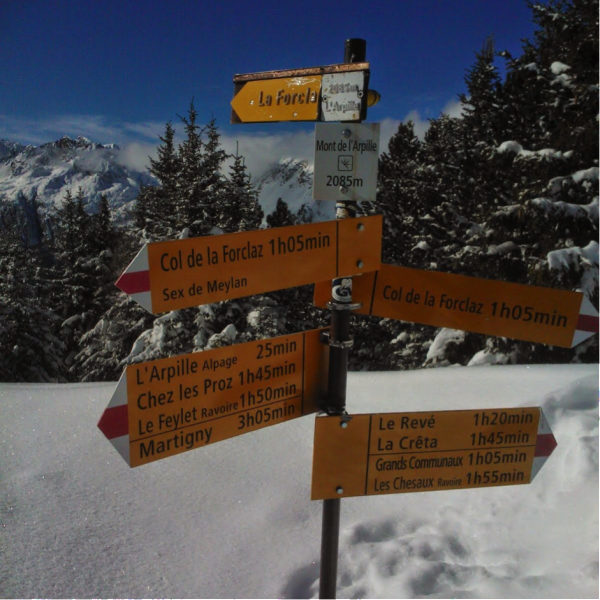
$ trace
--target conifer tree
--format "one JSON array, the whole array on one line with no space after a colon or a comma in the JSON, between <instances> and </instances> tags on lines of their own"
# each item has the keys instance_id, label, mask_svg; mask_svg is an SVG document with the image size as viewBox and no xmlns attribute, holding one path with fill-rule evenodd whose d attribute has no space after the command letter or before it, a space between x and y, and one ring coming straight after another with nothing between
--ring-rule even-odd
<instances>
[{"instance_id":1,"label":"conifer tree","mask_svg":"<svg viewBox=\"0 0 600 600\"><path fill-rule=\"evenodd\" d=\"M165 126L165 132L163 136L158 136L163 145L159 145L157 149L157 159L150 158L150 173L156 177L160 185L163 189L168 199L173 201L177 192L178 184L178 180L181 168L181 162L175 144L175 130L171 122L167 122ZM168 210L169 206L164 208Z\"/></svg>"},{"instance_id":2,"label":"conifer tree","mask_svg":"<svg viewBox=\"0 0 600 600\"><path fill-rule=\"evenodd\" d=\"M221 228L225 233L254 230L260 228L264 214L259 202L257 192L252 184L242 156L236 153L231 166L229 178L225 192L215 202L214 208L215 216L215 225Z\"/></svg>"},{"instance_id":3,"label":"conifer tree","mask_svg":"<svg viewBox=\"0 0 600 600\"><path fill-rule=\"evenodd\" d=\"M169 238L177 234L181 228L184 220L182 213L182 204L179 199L180 176L182 167L180 158L174 143L175 131L170 121L165 126L165 134L159 137L162 143L157 150L157 159L150 158L150 172L159 182L159 186L143 186L136 200L134 212L136 226L145 232L143 239L147 241L156 241Z\"/></svg>"},{"instance_id":4,"label":"conifer tree","mask_svg":"<svg viewBox=\"0 0 600 600\"><path fill-rule=\"evenodd\" d=\"M515 59L506 52L499 53L507 59L507 77L501 82L493 65L494 47L487 41L466 78L469 95L460 96L466 109L461 120L445 116L432 120L424 141L416 152L409 132L402 126L381 159L378 201L389 223L384 231L384 261L403 265L533 285L584 291L595 306L598 302L598 220L597 205L598 181L597 91L598 69L598 0L550 1L546 3L530 3L537 28L533 41L524 41L523 54ZM414 325L403 329L395 339L385 326L379 343L386 347L385 361L399 367L447 364L497 364L505 362L556 362L597 360L597 336L573 350L464 333L453 335ZM372 365L382 365L371 340L380 334L361 337L360 326L356 338L357 349Z\"/></svg>"},{"instance_id":5,"label":"conifer tree","mask_svg":"<svg viewBox=\"0 0 600 600\"><path fill-rule=\"evenodd\" d=\"M383 214L386 231L384 236L383 253L384 261L391 264L403 264L410 267L410 252L413 245L413 239L419 226L417 221L419 213L435 199L429 199L430 190L423 184L423 174L418 163L421 151L421 144L414 132L414 127L412 121L400 124L397 131L390 140L388 151L382 154L379 165L377 205Z\"/></svg>"},{"instance_id":6,"label":"conifer tree","mask_svg":"<svg viewBox=\"0 0 600 600\"><path fill-rule=\"evenodd\" d=\"M295 219L298 224L307 224L313 222L314 216L312 209L308 203L303 203L297 211Z\"/></svg>"},{"instance_id":7,"label":"conifer tree","mask_svg":"<svg viewBox=\"0 0 600 600\"><path fill-rule=\"evenodd\" d=\"M205 210L206 227L210 228L214 226L234 232L240 229L241 220L235 223L236 217L230 218L230 212L233 216L242 203L236 200L229 183L221 171L222 167L229 155L220 147L220 134L216 125L216 119L212 117L201 132L206 139L201 161L199 165L202 176L200 187L200 197ZM221 223L225 224L233 230L222 228ZM233 207L228 203L233 202Z\"/></svg>"},{"instance_id":8,"label":"conifer tree","mask_svg":"<svg viewBox=\"0 0 600 600\"><path fill-rule=\"evenodd\" d=\"M179 202L177 208L178 220L177 225L179 229L189 228L192 235L206 235L212 226L209 217L210 208L205 190L207 179L206 162L204 157L202 136L203 131L197 123L197 113L192 100L187 117L180 117L183 123L186 137L178 149L181 162L181 180Z\"/></svg>"},{"instance_id":9,"label":"conifer tree","mask_svg":"<svg viewBox=\"0 0 600 600\"><path fill-rule=\"evenodd\" d=\"M35 247L41 244L44 236L43 234L37 199L37 193L34 191L29 198L21 191L17 196L17 202L24 217L26 228L26 243L28 247Z\"/></svg>"},{"instance_id":10,"label":"conifer tree","mask_svg":"<svg viewBox=\"0 0 600 600\"><path fill-rule=\"evenodd\" d=\"M15 202L0 201L0 381L29 382L65 382L64 347L57 334L61 319L53 314L51 304L54 296L44 277L45 251L41 248L43 240L37 234L32 236L31 224L40 222L35 196L27 199L24 195Z\"/></svg>"},{"instance_id":11,"label":"conifer tree","mask_svg":"<svg viewBox=\"0 0 600 600\"><path fill-rule=\"evenodd\" d=\"M501 101L501 82L498 70L494 63L496 55L493 36L487 36L481 51L477 52L475 65L468 70L465 79L469 95L458 94L463 106L463 122L465 127L471 130L478 142L492 143L498 145L499 139L498 107Z\"/></svg>"},{"instance_id":12,"label":"conifer tree","mask_svg":"<svg viewBox=\"0 0 600 600\"><path fill-rule=\"evenodd\" d=\"M70 190L67 188L62 204L55 212L56 228L57 234L55 238L59 249L63 254L66 261L71 268L74 264L77 245L77 205Z\"/></svg>"},{"instance_id":13,"label":"conifer tree","mask_svg":"<svg viewBox=\"0 0 600 600\"><path fill-rule=\"evenodd\" d=\"M280 198L278 198L274 211L265 218L269 228L296 225L296 218L290 210L287 203Z\"/></svg>"},{"instance_id":14,"label":"conifer tree","mask_svg":"<svg viewBox=\"0 0 600 600\"><path fill-rule=\"evenodd\" d=\"M98 212L93 216L92 223L92 230L95 244L97 252L102 252L106 250L113 251L117 234L108 200L106 194L101 194L98 204Z\"/></svg>"}]
</instances>

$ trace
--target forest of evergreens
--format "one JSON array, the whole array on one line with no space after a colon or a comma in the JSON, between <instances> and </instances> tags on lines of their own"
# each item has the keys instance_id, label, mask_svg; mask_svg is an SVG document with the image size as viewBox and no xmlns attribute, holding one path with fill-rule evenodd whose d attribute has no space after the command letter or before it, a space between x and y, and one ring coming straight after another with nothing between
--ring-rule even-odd
<instances>
[{"instance_id":1,"label":"forest of evergreens","mask_svg":"<svg viewBox=\"0 0 600 600\"><path fill-rule=\"evenodd\" d=\"M536 31L517 57L495 47L493 37L486 38L466 73L461 118L442 115L431 121L423 140L416 136L411 122L401 123L380 161L377 201L359 205L359 213L384 215L383 261L391 264L569 290L582 290L598 308L598 0L551 0L546 3L529 3ZM112 285L145 242L259 229L265 217L242 156L229 157L222 148L214 119L200 127L193 102L181 120L183 142L175 144L175 127L168 122L149 170L159 185L142 187L128 222L115 225L105 196L89 214L83 193L66 193L61 206L51 210L38 206L35 196L0 200L0 381L116 381L127 362L153 359L327 325L328 313L312 307L312 286L308 286L152 316ZM355 316L352 325L355 343L350 359L352 369L385 370L476 363L549 363L598 361L598 336L571 350L461 332L441 337L438 329L390 320ZM268 228L305 222L309 211L292 214L283 198L265 221Z\"/></svg>"}]
</instances>

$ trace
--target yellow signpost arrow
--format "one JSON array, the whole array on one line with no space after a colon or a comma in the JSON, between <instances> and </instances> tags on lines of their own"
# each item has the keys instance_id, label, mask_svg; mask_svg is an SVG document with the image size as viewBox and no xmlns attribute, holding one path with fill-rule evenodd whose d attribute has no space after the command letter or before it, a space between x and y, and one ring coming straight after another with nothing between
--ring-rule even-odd
<instances>
[{"instance_id":1,"label":"yellow signpost arrow","mask_svg":"<svg viewBox=\"0 0 600 600\"><path fill-rule=\"evenodd\" d=\"M316 419L312 487L312 500L359 496L526 484L531 482L557 444L541 408L522 408L403 413L366 414L347 416L320 416Z\"/></svg>"},{"instance_id":2,"label":"yellow signpost arrow","mask_svg":"<svg viewBox=\"0 0 600 600\"><path fill-rule=\"evenodd\" d=\"M345 221L331 221L229 234L155 243L145 245L117 282L117 286L153 314L308 284L318 281L376 270L380 266L382 219L380 215Z\"/></svg>"},{"instance_id":3,"label":"yellow signpost arrow","mask_svg":"<svg viewBox=\"0 0 600 600\"><path fill-rule=\"evenodd\" d=\"M322 77L320 74L311 76L249 81L242 86L231 102L232 109L241 122L315 121L317 121Z\"/></svg>"},{"instance_id":4,"label":"yellow signpost arrow","mask_svg":"<svg viewBox=\"0 0 600 600\"><path fill-rule=\"evenodd\" d=\"M291 70L272 71L235 75L233 79L234 85L234 96L231 102L232 111L231 123L247 123L332 120L359 121L364 117L369 98L368 91L369 63L361 63L340 64ZM350 73L361 73L357 80L350 83L346 77ZM352 99L352 108L347 108L348 100L344 94L349 94ZM371 104L375 104L373 94L369 97ZM340 101L334 101L338 96Z\"/></svg>"},{"instance_id":5,"label":"yellow signpost arrow","mask_svg":"<svg viewBox=\"0 0 600 600\"><path fill-rule=\"evenodd\" d=\"M382 264L380 270L353 279L353 301L363 303L358 313L440 327L444 327L570 348L580 343L598 332L598 314L589 300L581 293L415 269ZM327 282L315 285L315 305L324 307L328 300Z\"/></svg>"},{"instance_id":6,"label":"yellow signpost arrow","mask_svg":"<svg viewBox=\"0 0 600 600\"><path fill-rule=\"evenodd\" d=\"M132 468L246 433L316 412L326 391L330 347L320 342L321 329L127 366L109 404L98 423L99 428Z\"/></svg>"}]
</instances>

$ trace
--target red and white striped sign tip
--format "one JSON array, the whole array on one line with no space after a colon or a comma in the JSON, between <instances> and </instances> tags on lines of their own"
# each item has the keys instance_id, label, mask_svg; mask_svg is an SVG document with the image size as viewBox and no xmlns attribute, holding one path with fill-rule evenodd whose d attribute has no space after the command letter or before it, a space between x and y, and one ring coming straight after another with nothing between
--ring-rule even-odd
<instances>
[{"instance_id":1,"label":"red and white striped sign tip","mask_svg":"<svg viewBox=\"0 0 600 600\"><path fill-rule=\"evenodd\" d=\"M599 332L599 315L595 308L587 297L584 294L583 297L571 348L576 346Z\"/></svg>"},{"instance_id":2,"label":"red and white striped sign tip","mask_svg":"<svg viewBox=\"0 0 600 600\"><path fill-rule=\"evenodd\" d=\"M531 482L541 469L558 444L552 432L542 409L540 407L540 416L533 462L530 481Z\"/></svg>"},{"instance_id":3,"label":"red and white striped sign tip","mask_svg":"<svg viewBox=\"0 0 600 600\"><path fill-rule=\"evenodd\" d=\"M127 400L127 376L125 370L122 376L118 383L114 393L107 407L104 411L98 423L98 427L105 436L130 466L129 431L129 424Z\"/></svg>"},{"instance_id":4,"label":"red and white striped sign tip","mask_svg":"<svg viewBox=\"0 0 600 600\"><path fill-rule=\"evenodd\" d=\"M144 308L152 313L152 301L150 289L150 276L147 244L140 251L117 281L115 285L122 291L129 295Z\"/></svg>"}]
</instances>

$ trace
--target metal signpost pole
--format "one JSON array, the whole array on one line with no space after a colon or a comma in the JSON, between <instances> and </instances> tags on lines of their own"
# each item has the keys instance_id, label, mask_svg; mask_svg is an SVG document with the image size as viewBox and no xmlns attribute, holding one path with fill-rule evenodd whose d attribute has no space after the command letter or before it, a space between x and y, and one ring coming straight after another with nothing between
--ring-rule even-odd
<instances>
[{"instance_id":1,"label":"metal signpost pole","mask_svg":"<svg viewBox=\"0 0 600 600\"><path fill-rule=\"evenodd\" d=\"M330 365L327 403L325 410L330 415L343 415L345 411L348 353L351 344L350 327L350 312L352 308L352 278L346 277L332 280L332 287L330 345ZM320 582L319 598L336 599L336 593L340 514L341 510L341 498L323 500ZM366 41L361 39L349 39L345 41L344 63L364 62L366 58ZM336 220L356 217L356 201L342 201L336 203ZM363 104L367 103L367 98L363 97Z\"/></svg>"}]
</instances>

